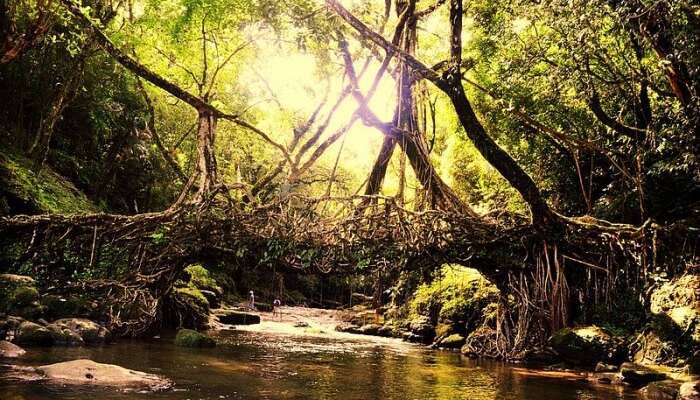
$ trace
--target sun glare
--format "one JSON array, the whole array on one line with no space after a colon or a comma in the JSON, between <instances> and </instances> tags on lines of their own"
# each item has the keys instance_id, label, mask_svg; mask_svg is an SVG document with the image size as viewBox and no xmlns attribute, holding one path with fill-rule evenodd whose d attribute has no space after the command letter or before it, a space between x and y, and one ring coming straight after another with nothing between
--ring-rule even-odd
<instances>
[{"instance_id":1,"label":"sun glare","mask_svg":"<svg viewBox=\"0 0 700 400\"><path fill-rule=\"evenodd\" d=\"M338 60L338 71L326 78L319 71L316 58L311 54L301 52L288 45L281 45L275 39L258 43L259 51L257 62L244 72L243 81L247 82L255 103L259 103L265 111L264 120L259 122L279 141L287 144L291 139L292 125L293 121L288 118L286 126L280 122L283 115L294 116L299 120L307 119L323 100L327 93L327 101L320 114L322 119L328 114L348 81L343 78L342 61ZM383 138L382 133L374 128L365 126L358 120L346 134L324 153L321 162L333 164L342 144L340 160L342 167L356 176L360 182L367 176L379 150ZM381 81L370 103L370 108L382 121L391 121L396 102L394 81L387 74ZM357 101L351 96L347 96L335 112L321 140L331 135L350 121L357 108ZM361 92L366 93L371 86L379 66L378 61L370 64L359 80ZM356 69L360 70L365 60L357 62Z\"/></svg>"}]
</instances>

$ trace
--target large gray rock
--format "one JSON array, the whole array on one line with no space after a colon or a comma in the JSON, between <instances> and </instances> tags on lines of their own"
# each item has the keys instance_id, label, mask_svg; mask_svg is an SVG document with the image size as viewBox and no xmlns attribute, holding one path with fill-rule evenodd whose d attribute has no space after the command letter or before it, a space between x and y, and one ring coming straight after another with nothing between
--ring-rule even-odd
<instances>
[{"instance_id":1,"label":"large gray rock","mask_svg":"<svg viewBox=\"0 0 700 400\"><path fill-rule=\"evenodd\" d=\"M588 366L592 366L599 362L617 364L623 360L626 356L627 350L623 339L614 336L604 329L593 325L574 328L564 328L554 334L550 340L551 347L566 361L575 364Z\"/></svg>"},{"instance_id":2,"label":"large gray rock","mask_svg":"<svg viewBox=\"0 0 700 400\"><path fill-rule=\"evenodd\" d=\"M128 369L114 365L97 363L91 360L82 359L35 367L13 367L10 376L16 379L33 382L40 381L48 384L66 386L91 386L109 388L121 391L163 390L171 387L172 383L168 379L155 375Z\"/></svg>"},{"instance_id":3,"label":"large gray rock","mask_svg":"<svg viewBox=\"0 0 700 400\"><path fill-rule=\"evenodd\" d=\"M234 325L240 325L259 324L261 320L259 315L255 314L232 310L220 310L215 311L215 315L221 323L225 324Z\"/></svg>"},{"instance_id":4,"label":"large gray rock","mask_svg":"<svg viewBox=\"0 0 700 400\"><path fill-rule=\"evenodd\" d=\"M12 343L2 340L4 341L0 341L0 358L17 358L22 356L27 353L25 350L18 346Z\"/></svg>"},{"instance_id":5,"label":"large gray rock","mask_svg":"<svg viewBox=\"0 0 700 400\"><path fill-rule=\"evenodd\" d=\"M675 324L680 334L685 333L694 341L700 342L700 275L687 274L673 280L664 284L652 293L650 300L650 310L656 317L664 317L671 323Z\"/></svg>"},{"instance_id":6,"label":"large gray rock","mask_svg":"<svg viewBox=\"0 0 700 400\"><path fill-rule=\"evenodd\" d=\"M658 381L652 382L639 391L644 399L649 400L675 400L679 391L680 383L672 380L666 380L662 381Z\"/></svg>"},{"instance_id":7,"label":"large gray rock","mask_svg":"<svg viewBox=\"0 0 700 400\"><path fill-rule=\"evenodd\" d=\"M111 334L109 330L96 322L87 319L79 318L65 318L54 321L50 326L56 327L62 331L67 331L81 338L86 344L103 344L107 342L111 339Z\"/></svg>"},{"instance_id":8,"label":"large gray rock","mask_svg":"<svg viewBox=\"0 0 700 400\"><path fill-rule=\"evenodd\" d=\"M642 386L651 382L664 380L668 378L664 373L657 371L646 366L630 362L624 362L620 368L620 374L622 381L634 386Z\"/></svg>"},{"instance_id":9,"label":"large gray rock","mask_svg":"<svg viewBox=\"0 0 700 400\"><path fill-rule=\"evenodd\" d=\"M0 312L32 319L39 317L43 311L43 307L38 303L39 293L35 286L35 281L30 277L21 275L7 274L0 274Z\"/></svg>"},{"instance_id":10,"label":"large gray rock","mask_svg":"<svg viewBox=\"0 0 700 400\"><path fill-rule=\"evenodd\" d=\"M420 342L426 344L431 344L435 336L435 328L431 320L427 317L423 316L419 316L410 321L409 328L410 333L413 335L409 341L413 341Z\"/></svg>"},{"instance_id":11,"label":"large gray rock","mask_svg":"<svg viewBox=\"0 0 700 400\"><path fill-rule=\"evenodd\" d=\"M20 344L32 346L32 345L39 346L49 346L54 344L54 337L50 330L38 324L24 320L17 329L14 341Z\"/></svg>"}]
</instances>

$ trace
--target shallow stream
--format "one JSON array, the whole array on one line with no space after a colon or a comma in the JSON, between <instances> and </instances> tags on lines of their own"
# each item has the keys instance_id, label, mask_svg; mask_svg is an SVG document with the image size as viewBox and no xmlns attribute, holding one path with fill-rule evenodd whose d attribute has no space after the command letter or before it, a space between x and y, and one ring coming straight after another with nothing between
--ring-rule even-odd
<instances>
[{"instance_id":1,"label":"shallow stream","mask_svg":"<svg viewBox=\"0 0 700 400\"><path fill-rule=\"evenodd\" d=\"M84 358L166 376L175 382L174 390L158 393L125 393L82 388L52 387L37 383L21 383L0 379L0 399L7 400L167 399L180 400L251 399L394 399L398 400L451 399L486 400L635 399L634 393L620 387L592 385L581 382L538 376L518 367L494 362L471 360L457 353L431 350L396 340L376 340L359 337L350 339L242 331L222 331L216 334L219 346L213 349L191 349L176 347L169 338L149 341L125 341L102 347L31 349L22 363L36 365Z\"/></svg>"}]
</instances>

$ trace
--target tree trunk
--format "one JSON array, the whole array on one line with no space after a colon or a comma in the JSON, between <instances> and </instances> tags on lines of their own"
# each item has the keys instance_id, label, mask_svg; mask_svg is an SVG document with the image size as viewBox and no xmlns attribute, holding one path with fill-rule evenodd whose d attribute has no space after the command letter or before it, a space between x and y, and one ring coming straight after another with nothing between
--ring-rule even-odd
<instances>
[{"instance_id":1,"label":"tree trunk","mask_svg":"<svg viewBox=\"0 0 700 400\"><path fill-rule=\"evenodd\" d=\"M530 207L533 217L533 222L539 227L545 227L555 223L558 227L556 216L549 207L532 179L512 157L505 151L488 135L476 116L466 96L461 80L460 64L455 64L442 76L422 63L410 54L398 48L370 29L335 0L325 0L327 5L365 38L388 51L392 51L420 77L431 81L450 98L460 121L464 128L468 137L480 153L521 195ZM451 52L461 52L461 2L452 0L451 17L453 33L451 37ZM413 166L416 159L411 159L411 153L406 151Z\"/></svg>"},{"instance_id":2,"label":"tree trunk","mask_svg":"<svg viewBox=\"0 0 700 400\"><path fill-rule=\"evenodd\" d=\"M485 131L475 114L460 82L454 85L453 90L448 94L468 137L480 153L521 195L530 207L534 224L544 227L555 222L555 217L532 179L507 152L500 147Z\"/></svg>"},{"instance_id":3,"label":"tree trunk","mask_svg":"<svg viewBox=\"0 0 700 400\"><path fill-rule=\"evenodd\" d=\"M197 200L202 200L204 196L211 192L215 183L217 178L216 161L214 150L215 135L217 122L217 118L208 110L200 110L198 115L197 146L198 157L197 168L199 175L199 187L197 195Z\"/></svg>"},{"instance_id":4,"label":"tree trunk","mask_svg":"<svg viewBox=\"0 0 700 400\"><path fill-rule=\"evenodd\" d=\"M365 195L375 195L379 193L391 158L397 143L396 138L385 134L379 154L374 164L368 180L365 192Z\"/></svg>"},{"instance_id":5,"label":"tree trunk","mask_svg":"<svg viewBox=\"0 0 700 400\"><path fill-rule=\"evenodd\" d=\"M429 154L424 136L417 123L414 88L415 80L412 75L412 68L402 61L400 66L399 81L397 87L397 97L398 101L397 114L394 119L394 123L400 133L399 138L395 140L391 132L384 131L385 137L378 157L370 175L365 194L373 195L378 193L385 175L394 147L398 143L408 159L419 181L427 193L427 198L431 208L463 213L474 217L478 215L455 194L449 186L442 180L430 161ZM398 15L409 12L400 46L402 51L406 54L412 55L415 51L417 22L413 14L415 10L415 1L406 2L397 0L396 8Z\"/></svg>"}]
</instances>

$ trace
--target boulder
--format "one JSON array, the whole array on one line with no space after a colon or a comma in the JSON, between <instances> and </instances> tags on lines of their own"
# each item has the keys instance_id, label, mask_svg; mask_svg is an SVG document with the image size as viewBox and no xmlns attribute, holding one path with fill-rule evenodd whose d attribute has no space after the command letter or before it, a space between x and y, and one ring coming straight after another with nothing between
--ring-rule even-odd
<instances>
[{"instance_id":1,"label":"boulder","mask_svg":"<svg viewBox=\"0 0 700 400\"><path fill-rule=\"evenodd\" d=\"M371 304L373 301L373 297L360 293L355 292L351 294L352 302L354 304Z\"/></svg>"},{"instance_id":2,"label":"boulder","mask_svg":"<svg viewBox=\"0 0 700 400\"><path fill-rule=\"evenodd\" d=\"M362 326L368 324L377 322L378 317L376 312L373 310L364 310L349 315L344 318L343 317L343 321L357 326Z\"/></svg>"},{"instance_id":3,"label":"boulder","mask_svg":"<svg viewBox=\"0 0 700 400\"><path fill-rule=\"evenodd\" d=\"M34 279L28 276L23 275L7 274L0 274L0 285L5 285L10 286L8 285L19 286L34 286L36 283Z\"/></svg>"},{"instance_id":4,"label":"boulder","mask_svg":"<svg viewBox=\"0 0 700 400\"><path fill-rule=\"evenodd\" d=\"M16 358L20 357L26 353L26 351L20 347L14 344L7 341L2 340L0 343L0 358Z\"/></svg>"},{"instance_id":5,"label":"boulder","mask_svg":"<svg viewBox=\"0 0 700 400\"><path fill-rule=\"evenodd\" d=\"M19 307L28 306L35 302L39 299L39 294L38 290L34 287L28 286L20 286L13 291L11 295L15 306Z\"/></svg>"},{"instance_id":6,"label":"boulder","mask_svg":"<svg viewBox=\"0 0 700 400\"><path fill-rule=\"evenodd\" d=\"M641 397L647 400L675 400L679 391L680 383L672 380L664 380L662 381L658 381L652 382L640 390Z\"/></svg>"},{"instance_id":7,"label":"boulder","mask_svg":"<svg viewBox=\"0 0 700 400\"><path fill-rule=\"evenodd\" d=\"M597 372L614 372L618 371L619 368L616 366L611 364L607 364L602 362L598 362L595 367L594 371Z\"/></svg>"},{"instance_id":8,"label":"boulder","mask_svg":"<svg viewBox=\"0 0 700 400\"><path fill-rule=\"evenodd\" d=\"M49 346L54 343L54 336L48 329L38 324L24 320L18 327L16 331L15 340L16 343L27 345Z\"/></svg>"},{"instance_id":9,"label":"boulder","mask_svg":"<svg viewBox=\"0 0 700 400\"><path fill-rule=\"evenodd\" d=\"M43 310L42 306L38 303L39 293L35 286L35 281L30 277L21 275L5 274L0 274L0 312L6 312L10 314L32 319L40 316Z\"/></svg>"},{"instance_id":10,"label":"boulder","mask_svg":"<svg viewBox=\"0 0 700 400\"><path fill-rule=\"evenodd\" d=\"M388 323L383 325L378 329L377 334L378 336L387 337L393 337L397 336L396 333L396 328L392 325Z\"/></svg>"},{"instance_id":11,"label":"boulder","mask_svg":"<svg viewBox=\"0 0 700 400\"><path fill-rule=\"evenodd\" d=\"M601 361L607 363L617 364L626 358L627 350L625 346L624 339L615 337L603 328L592 325L583 327L571 328L564 328L555 333L550 340L551 346L564 360L579 365L592 366Z\"/></svg>"},{"instance_id":12,"label":"boulder","mask_svg":"<svg viewBox=\"0 0 700 400\"><path fill-rule=\"evenodd\" d=\"M462 335L458 334L452 334L442 339L437 343L438 347L442 348L451 349L458 349L462 347L465 343L465 339Z\"/></svg>"},{"instance_id":13,"label":"boulder","mask_svg":"<svg viewBox=\"0 0 700 400\"><path fill-rule=\"evenodd\" d=\"M677 400L700 400L700 381L696 381L692 382L687 382L682 384L679 389L678 396Z\"/></svg>"},{"instance_id":14,"label":"boulder","mask_svg":"<svg viewBox=\"0 0 700 400\"><path fill-rule=\"evenodd\" d=\"M7 340L13 340L14 337L19 326L24 320L23 318L15 316L8 316L0 320L0 340L6 339Z\"/></svg>"},{"instance_id":15,"label":"boulder","mask_svg":"<svg viewBox=\"0 0 700 400\"><path fill-rule=\"evenodd\" d=\"M80 346L86 344L82 337L78 334L63 326L55 324L49 324L45 326L51 333L53 340L53 344L59 345L76 346Z\"/></svg>"},{"instance_id":16,"label":"boulder","mask_svg":"<svg viewBox=\"0 0 700 400\"><path fill-rule=\"evenodd\" d=\"M365 324L359 328L358 333L362 334L367 335L377 336L382 326L377 324Z\"/></svg>"},{"instance_id":17,"label":"boulder","mask_svg":"<svg viewBox=\"0 0 700 400\"><path fill-rule=\"evenodd\" d=\"M700 275L688 274L674 279L662 285L651 294L650 301L650 310L657 320L664 319L675 325L677 337L685 333L693 342L700 343Z\"/></svg>"},{"instance_id":18,"label":"boulder","mask_svg":"<svg viewBox=\"0 0 700 400\"><path fill-rule=\"evenodd\" d=\"M174 343L178 346L185 347L203 348L208 347L216 347L216 342L212 338L206 335L196 331L188 329L182 329L177 332Z\"/></svg>"},{"instance_id":19,"label":"boulder","mask_svg":"<svg viewBox=\"0 0 700 400\"><path fill-rule=\"evenodd\" d=\"M360 330L359 332L360 327L356 325L349 323L342 323L335 326L335 330L339 332L352 333L356 334L360 334Z\"/></svg>"},{"instance_id":20,"label":"boulder","mask_svg":"<svg viewBox=\"0 0 700 400\"><path fill-rule=\"evenodd\" d=\"M25 368L23 371L25 379L39 379L47 384L68 385L83 385L117 388L124 391L135 390L163 390L172 386L171 382L163 377L129 369L114 365L97 363L91 360L81 359L31 368Z\"/></svg>"},{"instance_id":21,"label":"boulder","mask_svg":"<svg viewBox=\"0 0 700 400\"><path fill-rule=\"evenodd\" d=\"M213 291L204 289L200 289L200 293L205 297L209 304L210 308L219 308L221 305L218 295L218 294Z\"/></svg>"},{"instance_id":22,"label":"boulder","mask_svg":"<svg viewBox=\"0 0 700 400\"><path fill-rule=\"evenodd\" d=\"M221 323L225 324L234 325L242 325L259 324L261 320L259 315L239 311L231 310L216 310L215 315Z\"/></svg>"},{"instance_id":23,"label":"boulder","mask_svg":"<svg viewBox=\"0 0 700 400\"><path fill-rule=\"evenodd\" d=\"M646 366L645 366L631 362L624 362L620 368L620 374L622 381L634 386L642 386L651 382L660 381L667 379L666 374L660 372Z\"/></svg>"},{"instance_id":24,"label":"boulder","mask_svg":"<svg viewBox=\"0 0 700 400\"><path fill-rule=\"evenodd\" d=\"M415 334L409 331L407 331L402 333L401 338L406 341L413 343L421 343L425 344L424 342L424 338L420 335Z\"/></svg>"},{"instance_id":25,"label":"boulder","mask_svg":"<svg viewBox=\"0 0 700 400\"><path fill-rule=\"evenodd\" d=\"M297 328L306 328L310 326L308 322L302 321L296 321L293 326Z\"/></svg>"},{"instance_id":26,"label":"boulder","mask_svg":"<svg viewBox=\"0 0 700 400\"><path fill-rule=\"evenodd\" d=\"M200 290L194 287L186 286L188 287L176 287L171 295L166 298L164 302L165 318L166 324L170 324L176 327L185 327L197 329L207 329L210 318L210 306L206 297L202 294Z\"/></svg>"},{"instance_id":27,"label":"boulder","mask_svg":"<svg viewBox=\"0 0 700 400\"><path fill-rule=\"evenodd\" d=\"M97 323L87 319L79 318L65 318L54 321L51 325L55 326L63 330L67 330L81 338L86 344L103 344L109 341L111 337L111 333L108 329Z\"/></svg>"},{"instance_id":28,"label":"boulder","mask_svg":"<svg viewBox=\"0 0 700 400\"><path fill-rule=\"evenodd\" d=\"M409 327L410 332L417 337L421 338L418 340L413 340L426 344L431 344L435 336L435 328L429 318L424 316L420 316L415 318L410 322Z\"/></svg>"},{"instance_id":29,"label":"boulder","mask_svg":"<svg viewBox=\"0 0 700 400\"><path fill-rule=\"evenodd\" d=\"M525 363L541 365L546 365L555 363L559 361L559 357L557 353L552 349L548 346L536 346L531 348L525 349L522 354L522 358Z\"/></svg>"}]
</instances>

